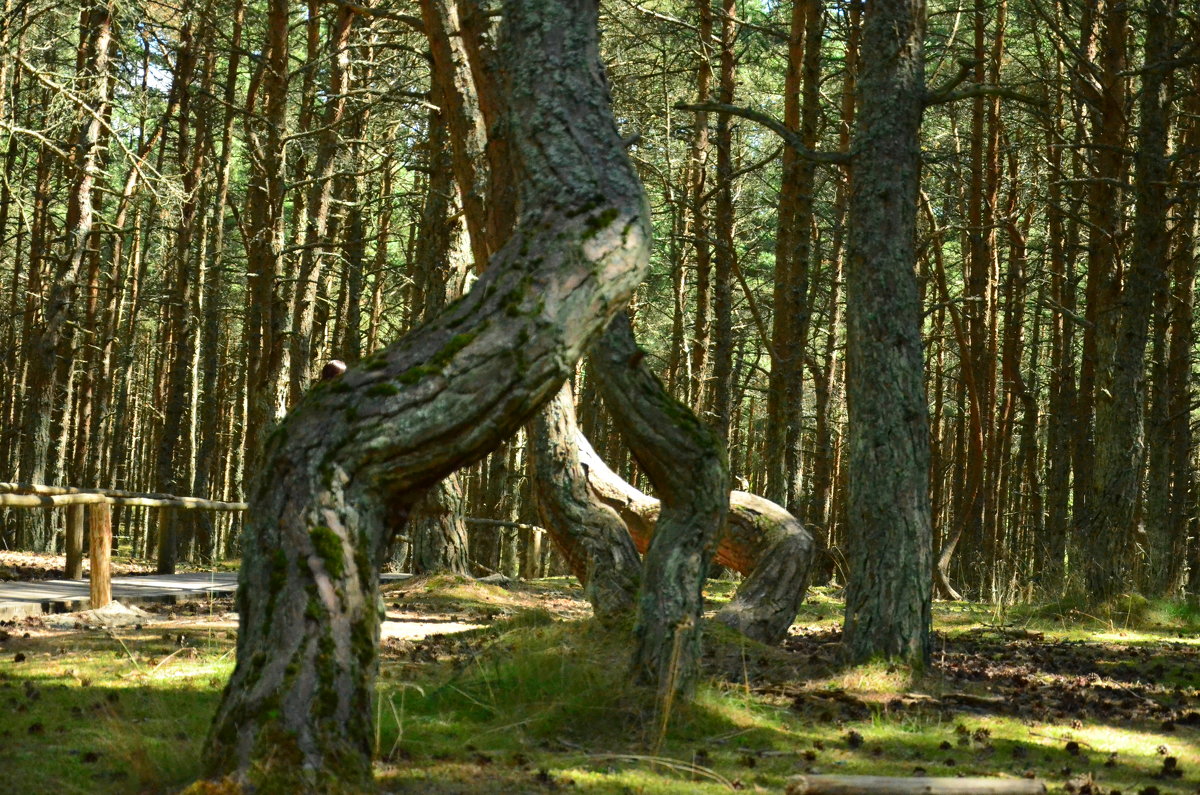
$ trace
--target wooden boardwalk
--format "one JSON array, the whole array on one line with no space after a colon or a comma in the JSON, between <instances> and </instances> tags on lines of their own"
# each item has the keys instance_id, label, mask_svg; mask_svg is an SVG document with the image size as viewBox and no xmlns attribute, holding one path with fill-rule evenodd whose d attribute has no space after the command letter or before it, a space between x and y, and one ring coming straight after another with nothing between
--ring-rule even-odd
<instances>
[{"instance_id":1,"label":"wooden boardwalk","mask_svg":"<svg viewBox=\"0 0 1200 795\"><path fill-rule=\"evenodd\" d=\"M237 590L237 572L195 572L175 575L136 575L112 578L112 598L125 604L150 603L168 603L230 595ZM0 620L9 620L47 613L73 612L90 608L89 584L87 580L0 581ZM405 579L411 576L407 574L383 574L380 579L385 582Z\"/></svg>"}]
</instances>

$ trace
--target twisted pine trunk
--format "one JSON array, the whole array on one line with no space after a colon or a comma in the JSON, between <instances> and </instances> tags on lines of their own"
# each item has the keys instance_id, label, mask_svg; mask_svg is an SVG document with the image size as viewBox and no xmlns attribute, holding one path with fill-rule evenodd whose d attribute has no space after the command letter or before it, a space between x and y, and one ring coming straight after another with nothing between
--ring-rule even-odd
<instances>
[{"instance_id":1,"label":"twisted pine trunk","mask_svg":"<svg viewBox=\"0 0 1200 795\"><path fill-rule=\"evenodd\" d=\"M636 680L657 688L660 698L667 701L678 693L688 693L694 683L700 655L702 595L708 564L728 511L729 475L723 443L686 406L674 399L644 363L644 354L637 346L627 313L615 317L591 355L605 403L615 424L662 499L656 530L645 556L639 601L633 669Z\"/></svg>"},{"instance_id":2,"label":"twisted pine trunk","mask_svg":"<svg viewBox=\"0 0 1200 795\"><path fill-rule=\"evenodd\" d=\"M638 178L629 163L611 115L607 88L599 65L596 0L528 0L508 6L503 29L510 128L522 209L516 234L496 255L473 291L425 325L337 379L314 387L271 436L251 495L240 580L238 661L206 743L208 774L227 775L266 790L362 791L371 787L372 699L380 618L376 565L388 542L384 505L409 505L416 494L459 467L478 459L513 433L563 382L576 360L646 273L650 220Z\"/></svg>"},{"instance_id":3,"label":"twisted pine trunk","mask_svg":"<svg viewBox=\"0 0 1200 795\"><path fill-rule=\"evenodd\" d=\"M785 637L805 596L814 560L814 543L811 534L793 515L777 504L757 495L733 490L729 495L729 511L726 524L715 543L712 562L732 569L745 576L733 598L717 615L718 620L752 639L769 644L777 643ZM596 498L618 512L639 551L645 554L654 538L661 504L623 480L600 460L583 437L578 436L578 445L590 488Z\"/></svg>"},{"instance_id":4,"label":"twisted pine trunk","mask_svg":"<svg viewBox=\"0 0 1200 795\"><path fill-rule=\"evenodd\" d=\"M532 486L540 519L571 571L580 581L597 617L606 620L634 614L641 575L641 561L623 521L613 509L595 499L588 486L585 459L596 455L578 431L572 389L565 384L557 395L543 407L529 426L529 452L533 467Z\"/></svg>"}]
</instances>

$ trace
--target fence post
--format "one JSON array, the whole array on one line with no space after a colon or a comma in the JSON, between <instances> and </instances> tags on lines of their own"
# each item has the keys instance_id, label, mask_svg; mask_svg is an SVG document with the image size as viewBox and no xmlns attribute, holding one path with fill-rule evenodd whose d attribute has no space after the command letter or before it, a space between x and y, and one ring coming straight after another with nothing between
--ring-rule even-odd
<instances>
[{"instance_id":1,"label":"fence post","mask_svg":"<svg viewBox=\"0 0 1200 795\"><path fill-rule=\"evenodd\" d=\"M75 580L82 579L82 568L85 504L72 504L66 508L66 527L65 550L66 557L65 570L65 578Z\"/></svg>"},{"instance_id":2,"label":"fence post","mask_svg":"<svg viewBox=\"0 0 1200 795\"><path fill-rule=\"evenodd\" d=\"M111 602L111 576L110 563L112 539L111 504L107 502L99 502L88 506L90 541L90 590L91 608L96 609L104 606Z\"/></svg>"}]
</instances>

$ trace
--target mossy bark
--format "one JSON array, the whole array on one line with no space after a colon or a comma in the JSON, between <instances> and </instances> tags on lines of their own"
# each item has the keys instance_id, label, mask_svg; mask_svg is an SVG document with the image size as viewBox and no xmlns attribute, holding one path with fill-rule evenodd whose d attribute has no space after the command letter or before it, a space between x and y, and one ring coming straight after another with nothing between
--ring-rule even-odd
<instances>
[{"instance_id":1,"label":"mossy bark","mask_svg":"<svg viewBox=\"0 0 1200 795\"><path fill-rule=\"evenodd\" d=\"M643 684L654 686L663 700L689 692L694 684L700 653L700 624L707 567L728 512L729 473L723 443L685 405L674 399L644 363L644 354L637 346L627 313L616 315L590 356L604 399L615 424L661 498L656 531L644 557L633 662L633 676Z\"/></svg>"},{"instance_id":2,"label":"mossy bark","mask_svg":"<svg viewBox=\"0 0 1200 795\"><path fill-rule=\"evenodd\" d=\"M339 377L312 389L270 437L250 497L238 596L241 619L236 665L208 737L204 759L210 776L231 776L267 791L362 791L372 788L373 693L380 616L376 567L389 539L390 512L411 507L420 491L500 445L555 392L616 307L622 306L647 271L650 214L614 122L598 56L597 7L594 0L529 0L508 6L502 30L514 170L520 177L520 221L511 241L496 254L474 289L428 323Z\"/></svg>"}]
</instances>

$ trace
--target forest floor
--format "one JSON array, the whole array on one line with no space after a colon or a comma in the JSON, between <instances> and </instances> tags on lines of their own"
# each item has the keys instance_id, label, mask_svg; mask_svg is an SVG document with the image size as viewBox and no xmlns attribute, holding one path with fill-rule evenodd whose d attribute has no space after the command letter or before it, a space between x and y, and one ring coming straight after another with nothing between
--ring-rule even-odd
<instances>
[{"instance_id":1,"label":"forest floor","mask_svg":"<svg viewBox=\"0 0 1200 795\"><path fill-rule=\"evenodd\" d=\"M703 680L692 703L673 706L664 730L648 697L628 685L629 630L598 627L573 580L555 579L498 587L451 576L389 584L377 706L377 774L384 791L422 793L532 793L578 791L605 793L781 792L789 776L804 772L888 775L1037 777L1053 792L1151 794L1200 792L1200 617L1179 606L1129 597L1105 611L1086 614L1066 604L1002 611L971 603L940 603L935 607L936 637L932 665L923 673L884 664L848 667L838 661L838 632L842 606L832 589L815 589L803 606L791 636L775 649L749 642L717 625L707 625ZM109 619L88 614L45 616L0 624L1 792L172 792L196 777L205 732L232 667L237 624L230 598L155 607ZM712 581L708 592L713 608L730 596L732 582Z\"/></svg>"}]
</instances>

